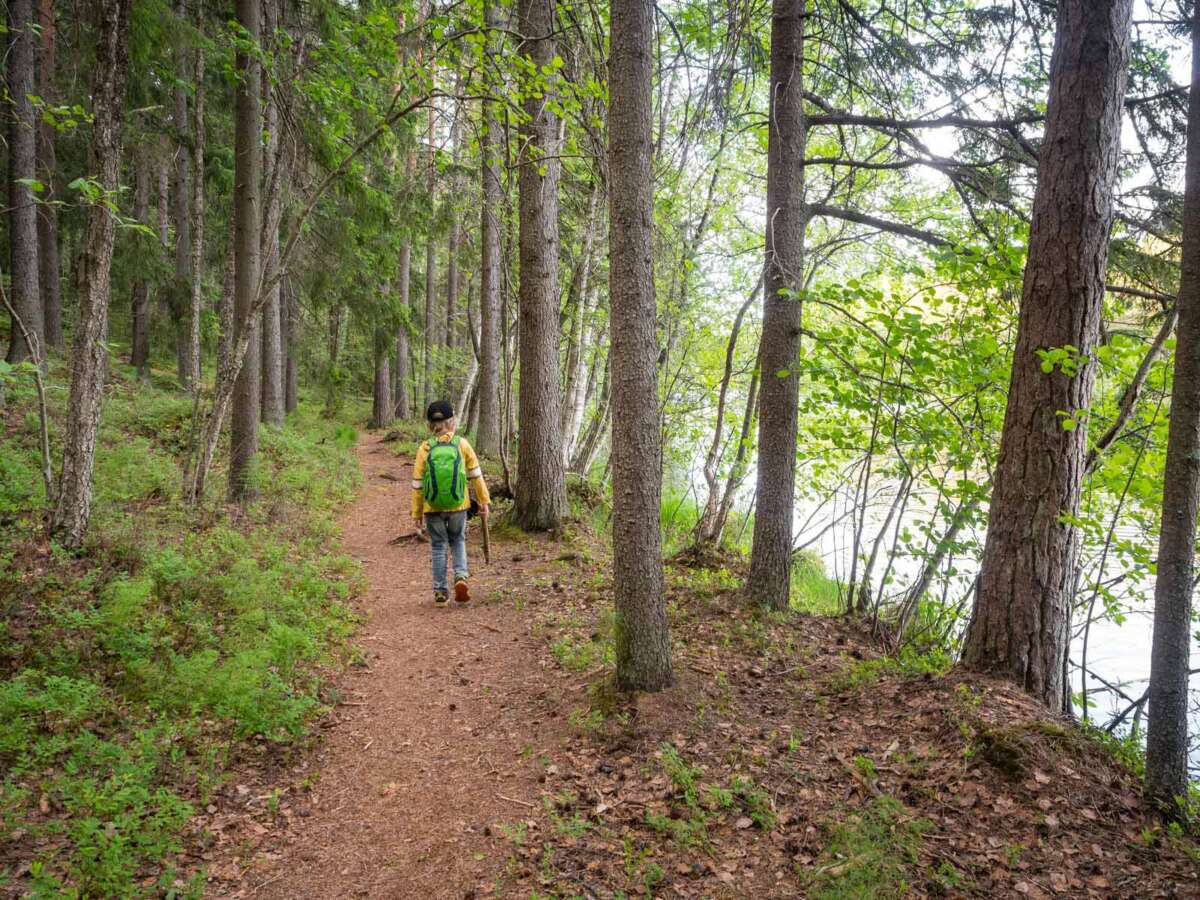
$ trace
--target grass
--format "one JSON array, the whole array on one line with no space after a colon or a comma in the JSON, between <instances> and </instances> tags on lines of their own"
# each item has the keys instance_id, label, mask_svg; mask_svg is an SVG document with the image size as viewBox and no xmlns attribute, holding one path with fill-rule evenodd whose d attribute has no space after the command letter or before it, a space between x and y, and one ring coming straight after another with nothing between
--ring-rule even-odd
<instances>
[{"instance_id":1,"label":"grass","mask_svg":"<svg viewBox=\"0 0 1200 900\"><path fill-rule=\"evenodd\" d=\"M794 555L792 569L791 607L798 611L821 616L835 616L840 615L844 590L840 583L826 574L823 560L818 554L808 551L802 551Z\"/></svg>"},{"instance_id":2,"label":"grass","mask_svg":"<svg viewBox=\"0 0 1200 900\"><path fill-rule=\"evenodd\" d=\"M871 900L904 896L911 886L919 848L923 837L933 826L927 820L910 818L897 800L885 796L877 798L869 805L828 826L829 841L822 855L822 861L810 871L801 873L810 896L818 900Z\"/></svg>"},{"instance_id":3,"label":"grass","mask_svg":"<svg viewBox=\"0 0 1200 900\"><path fill-rule=\"evenodd\" d=\"M324 418L319 408L304 404L282 431L263 430L257 470L260 498L233 517L219 505L195 511L179 503L180 458L191 413L190 399L167 388L138 384L130 369L113 364L99 435L92 524L83 552L71 554L41 536L40 511L45 502L37 467L36 418L28 415L33 396L28 384L10 383L0 440L0 694L0 833L30 865L21 887L33 897L200 895L203 879L182 877L176 860L183 832L197 805L206 805L225 777L226 767L248 740L281 747L304 739L312 719L323 709L321 670L340 659L356 621L348 603L356 578L355 564L330 549L337 535L335 511L352 496L358 479L353 428ZM56 450L66 397L66 367L55 365L49 382ZM223 496L223 460L218 460L209 498Z\"/></svg>"}]
</instances>

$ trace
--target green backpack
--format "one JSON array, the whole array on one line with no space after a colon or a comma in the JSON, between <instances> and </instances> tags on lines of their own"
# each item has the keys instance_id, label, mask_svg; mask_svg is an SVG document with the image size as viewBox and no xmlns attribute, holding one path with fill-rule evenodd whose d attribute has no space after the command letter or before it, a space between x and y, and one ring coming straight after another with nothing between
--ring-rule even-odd
<instances>
[{"instance_id":1,"label":"green backpack","mask_svg":"<svg viewBox=\"0 0 1200 900\"><path fill-rule=\"evenodd\" d=\"M460 445L461 439L457 435L447 442L429 441L430 447L423 476L423 496L433 511L453 511L462 507L466 499L466 482L463 457Z\"/></svg>"}]
</instances>

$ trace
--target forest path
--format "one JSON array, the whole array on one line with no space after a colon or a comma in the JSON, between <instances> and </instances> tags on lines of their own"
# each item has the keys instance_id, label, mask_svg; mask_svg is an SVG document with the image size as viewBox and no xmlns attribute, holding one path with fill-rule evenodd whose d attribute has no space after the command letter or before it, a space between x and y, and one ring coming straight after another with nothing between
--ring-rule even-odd
<instances>
[{"instance_id":1,"label":"forest path","mask_svg":"<svg viewBox=\"0 0 1200 900\"><path fill-rule=\"evenodd\" d=\"M332 724L312 766L320 772L305 809L270 852L259 853L232 894L268 898L366 897L419 898L463 897L490 891L505 851L492 823L527 818L541 794L529 747L548 736L541 723L557 724L538 659L525 622L512 605L495 601L509 576L519 574L510 549L505 561L484 565L478 527L469 533L473 601L466 606L433 607L427 544L410 540L391 546L388 540L411 531L408 513L411 458L398 456L374 434L365 434L356 448L364 476L360 495L343 518L342 550L360 562L369 588L359 602L369 617L355 640L367 652L367 667L353 667L339 683L342 696Z\"/></svg>"}]
</instances>

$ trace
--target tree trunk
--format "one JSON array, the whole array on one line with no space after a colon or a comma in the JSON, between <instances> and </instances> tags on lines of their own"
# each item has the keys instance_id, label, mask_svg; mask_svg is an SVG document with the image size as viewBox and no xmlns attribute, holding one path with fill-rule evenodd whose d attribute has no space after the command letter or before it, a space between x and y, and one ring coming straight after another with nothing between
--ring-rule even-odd
<instances>
[{"instance_id":1,"label":"tree trunk","mask_svg":"<svg viewBox=\"0 0 1200 900\"><path fill-rule=\"evenodd\" d=\"M371 427L376 429L387 428L393 422L394 401L392 395L392 386L389 355L390 343L388 333L381 327L375 327L373 343L374 382Z\"/></svg>"},{"instance_id":2,"label":"tree trunk","mask_svg":"<svg viewBox=\"0 0 1200 900\"><path fill-rule=\"evenodd\" d=\"M158 175L156 207L159 243L163 249L164 258L170 253L170 165L168 156L165 150L159 160L157 175ZM166 295L166 306L170 309L170 298L169 291Z\"/></svg>"},{"instance_id":3,"label":"tree trunk","mask_svg":"<svg viewBox=\"0 0 1200 900\"><path fill-rule=\"evenodd\" d=\"M39 257L39 284L42 300L45 340L49 348L60 350L64 347L61 296L60 263L57 209L52 202L57 198L56 130L53 125L45 121L39 121L37 137L37 154L40 179L45 187L41 198L47 202L38 207ZM39 0L40 44L38 83L40 96L48 103L56 102L56 24L53 0Z\"/></svg>"},{"instance_id":4,"label":"tree trunk","mask_svg":"<svg viewBox=\"0 0 1200 900\"><path fill-rule=\"evenodd\" d=\"M471 432L473 426L472 409L475 405L479 372L479 336L472 312L472 285L469 285L466 304L466 328L472 351L469 368L461 390L459 401L456 407L464 432Z\"/></svg>"},{"instance_id":5,"label":"tree trunk","mask_svg":"<svg viewBox=\"0 0 1200 900\"><path fill-rule=\"evenodd\" d=\"M178 57L175 67L178 82L173 91L173 124L175 131L174 179L172 199L174 206L175 240L175 284L171 292L173 320L175 327L177 366L177 379L182 388L189 391L193 389L192 374L194 370L190 312L191 280L190 266L192 249L191 245L190 178L191 173L190 128L186 86L189 76L182 52L177 50ZM184 0L174 0L174 13L181 24L188 17Z\"/></svg>"},{"instance_id":6,"label":"tree trunk","mask_svg":"<svg viewBox=\"0 0 1200 900\"><path fill-rule=\"evenodd\" d=\"M40 344L39 355L44 361L45 339L42 299L39 282L37 195L28 182L38 178L36 142L37 121L30 97L35 94L35 31L33 0L11 0L8 4L8 45L7 76L9 99L8 157L9 171L8 183L10 272L11 280L10 299L15 312L32 338ZM7 362L18 363L34 355L14 319L7 356Z\"/></svg>"},{"instance_id":7,"label":"tree trunk","mask_svg":"<svg viewBox=\"0 0 1200 900\"><path fill-rule=\"evenodd\" d=\"M729 390L732 379L736 348L745 314L757 299L761 288L761 279L755 289L739 309L735 317L727 343L723 375L719 389L713 436L705 458L703 473L706 485L706 499L694 531L694 544L699 545L715 545L719 537L717 526L720 520L721 492L718 477L718 467L723 449L724 422Z\"/></svg>"},{"instance_id":8,"label":"tree trunk","mask_svg":"<svg viewBox=\"0 0 1200 900\"><path fill-rule=\"evenodd\" d=\"M290 277L285 278L282 283L285 356L285 413L293 413L298 408L298 339L299 309Z\"/></svg>"},{"instance_id":9,"label":"tree trunk","mask_svg":"<svg viewBox=\"0 0 1200 900\"><path fill-rule=\"evenodd\" d=\"M1200 5L1192 15L1192 73L1188 112L1180 287L1177 301L1178 321L1157 570L1147 738L1146 796L1176 817L1183 811L1173 803L1175 797L1186 797L1188 790L1188 713L1191 600L1194 587L1196 525L1200 501Z\"/></svg>"},{"instance_id":10,"label":"tree trunk","mask_svg":"<svg viewBox=\"0 0 1200 900\"><path fill-rule=\"evenodd\" d=\"M480 311L481 334L480 341L480 371L477 389L478 405L476 448L482 454L492 456L499 451L501 438L500 397L500 330L501 230L498 216L502 201L500 170L504 155L504 135L497 118L495 101L485 98L482 102L483 123L481 139L481 232ZM501 22L497 0L487 0L485 7L485 22L489 29L498 28ZM487 51L494 64L500 54L499 39L493 31L489 31Z\"/></svg>"},{"instance_id":11,"label":"tree trunk","mask_svg":"<svg viewBox=\"0 0 1200 900\"><path fill-rule=\"evenodd\" d=\"M149 285L144 268L138 266L135 270L131 299L132 315L132 331L130 363L137 371L140 378L145 379L149 377L150 325L149 316ZM150 173L148 155L144 146L139 144L134 154L134 200L133 217L136 222L148 224L149 211ZM144 244L143 237L135 233L134 240L139 246Z\"/></svg>"},{"instance_id":12,"label":"tree trunk","mask_svg":"<svg viewBox=\"0 0 1200 900\"><path fill-rule=\"evenodd\" d=\"M613 575L617 620L616 639L617 683L622 689L657 691L669 686L672 680L660 540L662 453L657 377L656 301L653 274L653 190L651 166L651 122L654 9L652 0L613 0L611 18L610 96L608 157L612 185L610 205L610 352L613 386L623 403L623 413L613 422Z\"/></svg>"},{"instance_id":13,"label":"tree trunk","mask_svg":"<svg viewBox=\"0 0 1200 900\"><path fill-rule=\"evenodd\" d=\"M555 76L540 76L552 81L524 100L525 119L520 128L519 189L520 222L519 241L519 354L520 358L518 479L516 487L515 519L525 530L546 530L558 527L567 511L561 432L558 333L558 198L557 119L549 106ZM548 71L554 56L555 0L518 0L518 16L521 39L519 52L538 73Z\"/></svg>"},{"instance_id":14,"label":"tree trunk","mask_svg":"<svg viewBox=\"0 0 1200 900\"><path fill-rule=\"evenodd\" d=\"M235 383L232 405L229 497L236 502L248 499L255 493L253 467L258 445L260 352L253 315L260 274L260 216L262 160L261 65L255 53L239 52L236 59L237 81L235 107L235 251L234 342L247 339L247 349ZM260 0L236 0L237 19L251 42L259 43L261 28Z\"/></svg>"},{"instance_id":15,"label":"tree trunk","mask_svg":"<svg viewBox=\"0 0 1200 900\"><path fill-rule=\"evenodd\" d=\"M90 517L93 472L107 361L106 346L111 267L115 232L115 218L106 207L96 204L89 211L85 241L79 263L79 315L73 338L71 379L61 475L51 527L65 545L76 549L82 545ZM96 4L98 36L92 86L92 147L88 170L95 173L102 189L109 193L118 189L121 159L125 85L129 62L129 0L101 0Z\"/></svg>"},{"instance_id":16,"label":"tree trunk","mask_svg":"<svg viewBox=\"0 0 1200 900\"><path fill-rule=\"evenodd\" d=\"M191 215L191 240L189 265L190 287L188 342L189 381L195 391L199 389L201 374L201 318L203 310L203 257L205 196L204 169L205 126L204 121L204 50L197 48L194 61L195 93L192 129L193 143L191 180L192 192Z\"/></svg>"},{"instance_id":17,"label":"tree trunk","mask_svg":"<svg viewBox=\"0 0 1200 900\"><path fill-rule=\"evenodd\" d=\"M754 602L776 609L789 608L797 425L798 383L797 365L800 341L802 275L806 216L804 207L802 165L806 142L802 77L804 41L805 0L773 0L771 47L769 135L767 173L767 213L762 335L760 404L770 414L759 417L759 458L755 500L756 506L748 594Z\"/></svg>"},{"instance_id":18,"label":"tree trunk","mask_svg":"<svg viewBox=\"0 0 1200 900\"><path fill-rule=\"evenodd\" d=\"M570 311L567 352L565 364L566 374L561 426L563 433L564 465L569 463L583 415L584 363L585 335L590 317L589 304L592 293L590 284L597 224L597 211L600 200L601 188L598 180L593 186L589 199L589 205L580 257L570 282L568 292L568 304Z\"/></svg>"},{"instance_id":19,"label":"tree trunk","mask_svg":"<svg viewBox=\"0 0 1200 900\"><path fill-rule=\"evenodd\" d=\"M964 644L963 661L967 668L1007 676L1056 711L1063 710L1068 687L1063 677L1080 530L1063 519L1078 513L1086 447L1086 420L1095 374L1091 359L1098 335L1104 293L1108 238L1113 215L1113 185L1119 162L1120 125L1128 60L1131 0L1064 0L1059 5L1055 45L1051 60L1049 94L1012 372L974 611ZM1077 349L1046 372L1045 352L1063 351L1069 345Z\"/></svg>"},{"instance_id":20,"label":"tree trunk","mask_svg":"<svg viewBox=\"0 0 1200 900\"><path fill-rule=\"evenodd\" d=\"M409 392L411 357L409 333L409 317L405 316L396 330L394 385L395 416L402 420L408 420L412 415ZM411 261L411 239L406 236L400 248L398 270L399 294L399 309L402 316L410 311Z\"/></svg>"},{"instance_id":21,"label":"tree trunk","mask_svg":"<svg viewBox=\"0 0 1200 900\"><path fill-rule=\"evenodd\" d=\"M407 421L413 414L410 399L410 382L412 378L412 361L410 331L412 319L411 292L411 239L406 232L400 248L397 273L399 313L401 320L396 332L394 387L395 417ZM415 155L409 150L406 159L405 170L406 184L411 185L415 171Z\"/></svg>"},{"instance_id":22,"label":"tree trunk","mask_svg":"<svg viewBox=\"0 0 1200 900\"><path fill-rule=\"evenodd\" d=\"M280 147L278 106L269 79L263 77L264 129L267 136L263 149L263 182L265 190L261 252L262 267L273 272L278 265L280 248L279 229L284 173L279 151ZM262 310L261 331L260 416L265 424L281 428L284 421L283 353L280 308L281 287L277 281L268 291ZM278 21L275 0L268 0L263 4L265 28L269 38L273 34Z\"/></svg>"},{"instance_id":23,"label":"tree trunk","mask_svg":"<svg viewBox=\"0 0 1200 900\"><path fill-rule=\"evenodd\" d=\"M423 355L422 408L426 407L434 400L433 393L435 386L433 381L434 363L434 346L436 342L434 323L435 273L436 249L431 228L426 240L425 293L424 302L423 333ZM435 109L431 101L427 124L427 190L429 209L434 209L436 201L436 172L434 146L434 125Z\"/></svg>"},{"instance_id":24,"label":"tree trunk","mask_svg":"<svg viewBox=\"0 0 1200 900\"><path fill-rule=\"evenodd\" d=\"M611 399L611 353L606 357L601 389L596 408L578 446L569 470L583 477L588 475L594 462L609 420Z\"/></svg>"}]
</instances>

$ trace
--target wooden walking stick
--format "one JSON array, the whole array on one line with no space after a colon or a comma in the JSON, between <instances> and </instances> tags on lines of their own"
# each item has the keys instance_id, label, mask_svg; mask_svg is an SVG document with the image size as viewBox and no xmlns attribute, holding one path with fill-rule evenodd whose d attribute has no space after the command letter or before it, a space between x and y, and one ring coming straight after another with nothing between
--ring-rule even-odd
<instances>
[{"instance_id":1,"label":"wooden walking stick","mask_svg":"<svg viewBox=\"0 0 1200 900\"><path fill-rule=\"evenodd\" d=\"M485 564L490 565L490 539L489 520L487 516L481 516L483 543L483 549L485 560Z\"/></svg>"}]
</instances>

